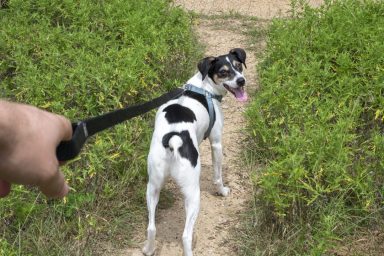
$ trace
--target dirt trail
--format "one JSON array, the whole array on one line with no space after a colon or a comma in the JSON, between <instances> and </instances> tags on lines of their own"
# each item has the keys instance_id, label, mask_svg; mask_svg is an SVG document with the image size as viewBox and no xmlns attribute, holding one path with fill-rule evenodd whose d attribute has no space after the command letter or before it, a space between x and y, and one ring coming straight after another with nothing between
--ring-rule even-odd
<instances>
[{"instance_id":1,"label":"dirt trail","mask_svg":"<svg viewBox=\"0 0 384 256\"><path fill-rule=\"evenodd\" d=\"M237 101L228 93L222 103L224 118L223 150L224 158L223 164L224 184L230 187L232 193L227 197L221 197L216 195L215 187L212 182L213 174L209 141L204 141L200 147L202 158L201 187L201 207L198 219L195 226L194 237L194 255L201 256L237 255L236 249L230 241L230 230L237 227L239 214L244 211L246 201L251 195L250 181L248 176L249 170L245 170L240 159L246 137L244 133L245 122L243 113L246 105ZM258 87L257 82L255 50L263 49L264 41L257 45L250 45L244 32L251 21L258 25L275 16L285 15L289 7L289 0L250 0L230 1L200 0L196 1L188 0L176 0L174 4L202 15L197 20L195 28L201 43L206 46L205 56L211 55L215 56L225 54L231 49L237 47L245 48L247 55L247 68L245 72L246 82L246 90L251 93ZM157 256L182 256L182 247L181 240L185 219L185 214L183 200L178 189L173 182L168 182L162 192L156 218L157 230ZM146 227L142 228L141 233L137 235L134 247L120 252L116 255L128 255L137 256L142 255L141 250L145 240ZM217 14L239 13L243 15L255 16L262 19L252 21L242 18L224 18ZM322 1L314 0L310 4L317 5Z\"/></svg>"}]
</instances>

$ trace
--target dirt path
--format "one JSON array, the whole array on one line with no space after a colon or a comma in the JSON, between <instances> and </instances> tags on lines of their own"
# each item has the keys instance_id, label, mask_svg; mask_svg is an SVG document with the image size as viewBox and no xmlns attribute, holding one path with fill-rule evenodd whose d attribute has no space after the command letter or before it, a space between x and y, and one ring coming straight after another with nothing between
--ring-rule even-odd
<instances>
[{"instance_id":1,"label":"dirt path","mask_svg":"<svg viewBox=\"0 0 384 256\"><path fill-rule=\"evenodd\" d=\"M244 132L245 122L243 113L246 105L235 100L229 93L223 100L224 122L223 148L224 158L223 164L224 182L231 190L230 196L224 198L216 195L214 186L212 182L213 173L211 159L210 147L208 141L204 141L200 147L202 158L201 189L201 210L195 227L194 236L195 244L194 255L202 256L237 255L236 249L230 241L230 231L239 224L239 214L244 211L246 201L252 194L248 174L250 170L246 170L240 160L245 138ZM259 45L250 45L244 32L252 21L256 26L275 16L283 16L289 8L289 0L252 0L230 1L200 0L196 1L188 0L176 0L174 4L201 14L196 23L195 28L201 43L206 46L206 56L226 54L231 49L237 47L245 48L247 55L247 68L245 74L247 81L246 85L247 91L252 93L257 87L257 82L255 49L263 48L264 42ZM185 218L183 199L174 183L170 182L165 187L162 192L156 218L157 230L157 256L177 256L182 255L182 249L181 238L184 226ZM136 238L137 243L127 251L123 251L117 255L128 255L137 256L142 255L141 248L145 240L146 227L143 227L142 232ZM255 16L262 19L253 19L237 18L235 14L228 17L215 16L229 13ZM312 5L317 5L322 1L312 0Z\"/></svg>"}]
</instances>

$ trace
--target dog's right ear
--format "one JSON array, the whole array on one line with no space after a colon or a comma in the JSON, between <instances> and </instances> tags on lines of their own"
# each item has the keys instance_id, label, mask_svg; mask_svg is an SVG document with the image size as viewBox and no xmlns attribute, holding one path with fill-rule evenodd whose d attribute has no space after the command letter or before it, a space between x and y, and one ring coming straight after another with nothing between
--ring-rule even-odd
<instances>
[{"instance_id":1,"label":"dog's right ear","mask_svg":"<svg viewBox=\"0 0 384 256\"><path fill-rule=\"evenodd\" d=\"M217 58L215 57L207 57L203 59L198 63L198 69L202 75L202 80L204 80L207 75L208 75L209 71L212 66L217 60Z\"/></svg>"}]
</instances>

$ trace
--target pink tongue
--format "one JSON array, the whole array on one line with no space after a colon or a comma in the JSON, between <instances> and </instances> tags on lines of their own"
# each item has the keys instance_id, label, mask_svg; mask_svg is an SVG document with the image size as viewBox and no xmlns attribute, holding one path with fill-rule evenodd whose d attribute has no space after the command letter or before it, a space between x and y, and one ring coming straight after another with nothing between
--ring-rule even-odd
<instances>
[{"instance_id":1,"label":"pink tongue","mask_svg":"<svg viewBox=\"0 0 384 256\"><path fill-rule=\"evenodd\" d=\"M243 102L247 101L248 97L246 92L245 92L244 88L238 88L233 90L235 94L236 99L241 102Z\"/></svg>"}]
</instances>

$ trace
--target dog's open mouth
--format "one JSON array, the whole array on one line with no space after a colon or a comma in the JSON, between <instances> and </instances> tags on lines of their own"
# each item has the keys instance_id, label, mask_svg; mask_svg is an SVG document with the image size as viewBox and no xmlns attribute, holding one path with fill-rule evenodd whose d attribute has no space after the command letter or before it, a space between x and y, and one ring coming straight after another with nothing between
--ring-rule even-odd
<instances>
[{"instance_id":1,"label":"dog's open mouth","mask_svg":"<svg viewBox=\"0 0 384 256\"><path fill-rule=\"evenodd\" d=\"M224 83L224 87L234 95L238 101L243 102L247 101L248 97L248 96L245 90L244 91L244 87L232 88L225 84Z\"/></svg>"}]
</instances>

